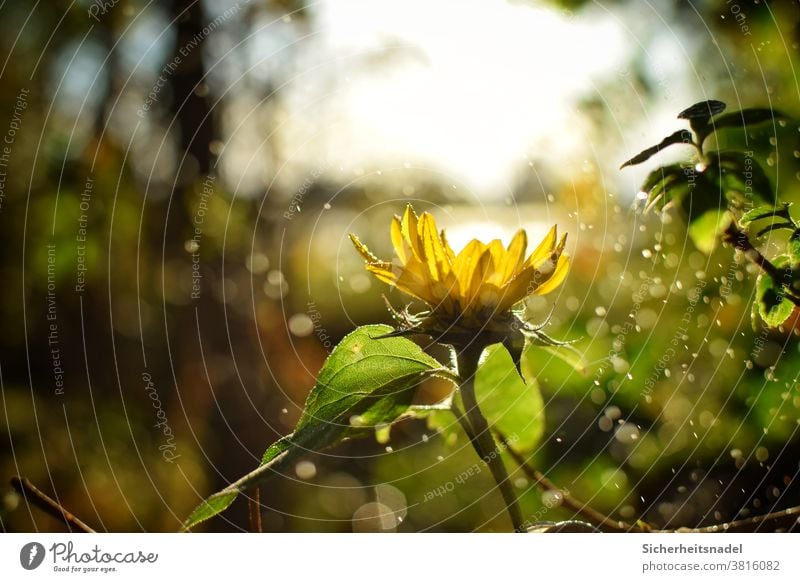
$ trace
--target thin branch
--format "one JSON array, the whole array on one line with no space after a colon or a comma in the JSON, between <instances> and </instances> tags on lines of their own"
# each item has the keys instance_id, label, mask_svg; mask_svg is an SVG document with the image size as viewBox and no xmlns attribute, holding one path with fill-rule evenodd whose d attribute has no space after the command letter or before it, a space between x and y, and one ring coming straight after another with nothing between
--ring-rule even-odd
<instances>
[{"instance_id":1,"label":"thin branch","mask_svg":"<svg viewBox=\"0 0 800 582\"><path fill-rule=\"evenodd\" d=\"M620 521L605 515L576 499L570 494L553 483L539 471L530 466L524 457L510 446L505 436L496 429L493 429L500 441L514 460L526 475L530 479L543 490L560 494L562 505L589 521L603 531L608 532L648 531L648 526L644 523L635 525Z\"/></svg>"},{"instance_id":2,"label":"thin branch","mask_svg":"<svg viewBox=\"0 0 800 582\"><path fill-rule=\"evenodd\" d=\"M737 228L732 222L725 231L722 238L723 242L727 242L744 253L746 257L763 271L769 275L777 284L781 285L782 289L788 290L787 286L784 281L786 275L786 271L777 267L770 261L757 249L753 245L746 234ZM788 292L782 295L795 305L800 307L800 299Z\"/></svg>"},{"instance_id":3,"label":"thin branch","mask_svg":"<svg viewBox=\"0 0 800 582\"><path fill-rule=\"evenodd\" d=\"M782 529L787 531L800 527L800 505L788 509L750 518L699 528L679 528L675 530L653 530L657 532L702 533L753 533L761 531L773 532Z\"/></svg>"},{"instance_id":4,"label":"thin branch","mask_svg":"<svg viewBox=\"0 0 800 582\"><path fill-rule=\"evenodd\" d=\"M64 524L72 533L97 533L93 529L31 483L27 478L15 476L11 479L11 486L30 504L35 506Z\"/></svg>"},{"instance_id":5,"label":"thin branch","mask_svg":"<svg viewBox=\"0 0 800 582\"><path fill-rule=\"evenodd\" d=\"M256 486L253 490L253 496L248 498L248 514L250 529L251 532L256 533L263 533L261 517L260 491L260 487Z\"/></svg>"},{"instance_id":6,"label":"thin branch","mask_svg":"<svg viewBox=\"0 0 800 582\"><path fill-rule=\"evenodd\" d=\"M528 477L544 490L561 494L562 504L584 518L604 532L669 533L751 533L761 531L789 530L800 526L800 506L794 507L764 515L697 528L682 527L673 529L657 529L640 520L633 524L611 518L581 502L553 483L541 473L529 465L526 459L517 451L510 447L505 436L495 429L495 434L514 460Z\"/></svg>"}]
</instances>

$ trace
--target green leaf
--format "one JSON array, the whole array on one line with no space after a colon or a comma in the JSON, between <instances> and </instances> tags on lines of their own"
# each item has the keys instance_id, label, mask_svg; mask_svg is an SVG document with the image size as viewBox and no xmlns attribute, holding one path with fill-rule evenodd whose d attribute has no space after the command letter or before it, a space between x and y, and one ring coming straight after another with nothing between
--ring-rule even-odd
<instances>
[{"instance_id":1,"label":"green leaf","mask_svg":"<svg viewBox=\"0 0 800 582\"><path fill-rule=\"evenodd\" d=\"M706 212L689 224L688 233L694 244L699 250L707 255L711 254L716 247L721 238L722 234L728 226L733 220L732 214L726 210L711 210Z\"/></svg>"},{"instance_id":2,"label":"green leaf","mask_svg":"<svg viewBox=\"0 0 800 582\"><path fill-rule=\"evenodd\" d=\"M694 168L678 164L672 164L657 169L650 173L640 189L644 195L645 206L644 211L649 212L662 198L665 203L675 199L681 199L688 191L688 182L689 172L694 172Z\"/></svg>"},{"instance_id":3,"label":"green leaf","mask_svg":"<svg viewBox=\"0 0 800 582\"><path fill-rule=\"evenodd\" d=\"M391 423L409 410L415 389L424 378L437 375L453 380L454 375L412 341L402 337L382 337L394 330L387 325L368 325L357 329L343 339L334 349L324 364L306 401L303 413L293 433L279 440L268 448L259 467L201 503L186 520L182 529L187 530L223 511L233 502L239 493L261 483L271 475L282 470L308 451L317 451L330 447L347 438L373 432L375 427Z\"/></svg>"},{"instance_id":4,"label":"green leaf","mask_svg":"<svg viewBox=\"0 0 800 582\"><path fill-rule=\"evenodd\" d=\"M728 128L734 128L743 129L747 126L780 119L789 119L786 115L776 110L765 108L750 108L720 116L712 121L713 131Z\"/></svg>"},{"instance_id":5,"label":"green leaf","mask_svg":"<svg viewBox=\"0 0 800 582\"><path fill-rule=\"evenodd\" d=\"M693 168L694 173L687 176L688 194L680 198L680 208L690 224L710 211L718 212L727 208L727 202L716 180L713 167L709 166L705 171L700 172Z\"/></svg>"},{"instance_id":6,"label":"green leaf","mask_svg":"<svg viewBox=\"0 0 800 582\"><path fill-rule=\"evenodd\" d=\"M552 345L540 345L532 344L529 346L531 350L540 350L547 353L552 356L559 359L568 365L583 376L588 376L588 364L582 354L576 349L569 345L562 345L558 346ZM532 357L532 355L522 356L524 357Z\"/></svg>"},{"instance_id":7,"label":"green leaf","mask_svg":"<svg viewBox=\"0 0 800 582\"><path fill-rule=\"evenodd\" d=\"M698 102L679 113L677 117L679 119L694 120L703 120L708 121L711 117L720 113L725 110L726 106L724 102L716 100L708 100L706 101Z\"/></svg>"},{"instance_id":8,"label":"green leaf","mask_svg":"<svg viewBox=\"0 0 800 582\"><path fill-rule=\"evenodd\" d=\"M795 224L790 222L781 223L777 222L773 222L760 230L756 233L756 237L761 237L766 234L772 232L776 230L789 230L794 232L796 228Z\"/></svg>"},{"instance_id":9,"label":"green leaf","mask_svg":"<svg viewBox=\"0 0 800 582\"><path fill-rule=\"evenodd\" d=\"M238 496L238 491L222 491L205 499L190 515L185 522L182 529L185 531L198 524L211 518L227 509Z\"/></svg>"},{"instance_id":10,"label":"green leaf","mask_svg":"<svg viewBox=\"0 0 800 582\"><path fill-rule=\"evenodd\" d=\"M713 152L707 155L713 160L707 169L716 176L719 184L726 196L730 200L737 200L741 203L746 204L753 202L752 197L756 202L767 203L775 203L775 195L771 183L761 165L751 157L746 156L743 152L733 151Z\"/></svg>"},{"instance_id":11,"label":"green leaf","mask_svg":"<svg viewBox=\"0 0 800 582\"><path fill-rule=\"evenodd\" d=\"M697 133L701 143L709 131L708 127L708 123L711 118L725 110L726 103L716 100L706 100L708 101L699 102L682 111L676 118L690 121L690 127Z\"/></svg>"},{"instance_id":12,"label":"green leaf","mask_svg":"<svg viewBox=\"0 0 800 582\"><path fill-rule=\"evenodd\" d=\"M744 213L737 222L741 228L748 228L751 223L755 221L775 216L778 210L771 206L763 205L754 208Z\"/></svg>"},{"instance_id":13,"label":"green leaf","mask_svg":"<svg viewBox=\"0 0 800 582\"><path fill-rule=\"evenodd\" d=\"M800 231L796 230L791 236L787 246L787 250L789 255L791 259L792 264L796 266L800 261Z\"/></svg>"},{"instance_id":14,"label":"green leaf","mask_svg":"<svg viewBox=\"0 0 800 582\"><path fill-rule=\"evenodd\" d=\"M686 130L679 130L663 139L660 143L650 147L644 150L635 156L623 163L620 167L620 170L628 166L636 165L645 161L662 150L671 145L682 143L688 144L692 143L692 133Z\"/></svg>"},{"instance_id":15,"label":"green leaf","mask_svg":"<svg viewBox=\"0 0 800 582\"><path fill-rule=\"evenodd\" d=\"M756 288L756 299L759 315L768 326L774 328L784 323L790 316L794 309L794 304L785 297L785 291L780 282L776 282L768 273L762 273L757 277ZM781 255L772 260L776 267L782 267L788 264L791 259L786 255Z\"/></svg>"},{"instance_id":16,"label":"green leaf","mask_svg":"<svg viewBox=\"0 0 800 582\"><path fill-rule=\"evenodd\" d=\"M523 453L533 450L539 443L544 431L544 404L535 376L526 374L525 380L521 377L508 350L501 344L494 344L484 351L476 373L475 386L477 400L484 415L492 426L514 441L514 448Z\"/></svg>"}]
</instances>

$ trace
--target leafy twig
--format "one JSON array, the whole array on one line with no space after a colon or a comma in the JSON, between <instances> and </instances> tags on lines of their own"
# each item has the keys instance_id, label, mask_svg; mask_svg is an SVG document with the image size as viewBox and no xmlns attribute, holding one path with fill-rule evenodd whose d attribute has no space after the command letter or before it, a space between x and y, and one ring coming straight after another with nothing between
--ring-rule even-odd
<instances>
[{"instance_id":1,"label":"leafy twig","mask_svg":"<svg viewBox=\"0 0 800 582\"><path fill-rule=\"evenodd\" d=\"M699 528L679 528L675 530L653 530L657 531L687 533L752 533L760 531L775 531L779 529L790 530L794 527L800 526L800 505L788 509L750 518ZM763 525L768 525L769 529L763 529Z\"/></svg>"},{"instance_id":2,"label":"leafy twig","mask_svg":"<svg viewBox=\"0 0 800 582\"><path fill-rule=\"evenodd\" d=\"M499 439L514 460L526 475L530 479L541 488L546 491L557 493L561 496L562 505L568 508L597 526L601 531L610 532L647 531L650 527L643 523L635 525L614 519L601 513L575 498L570 494L556 485L548 479L539 471L532 467L523 456L509 445L505 436L496 429L493 429Z\"/></svg>"},{"instance_id":3,"label":"leafy twig","mask_svg":"<svg viewBox=\"0 0 800 582\"><path fill-rule=\"evenodd\" d=\"M581 502L553 483L537 470L533 468L521 454L508 445L507 439L495 429L495 434L514 460L528 477L545 491L551 491L561 495L563 506L569 508L604 532L619 533L633 532L638 533L751 533L765 530L766 525L769 531L775 531L779 529L789 530L800 525L800 506L793 507L764 515L697 528L682 527L673 529L657 529L640 520L633 524L611 518Z\"/></svg>"},{"instance_id":4,"label":"leafy twig","mask_svg":"<svg viewBox=\"0 0 800 582\"><path fill-rule=\"evenodd\" d=\"M72 533L97 533L93 529L31 483L27 478L15 476L11 480L11 485L28 503L37 507L49 515L63 523Z\"/></svg>"},{"instance_id":5,"label":"leafy twig","mask_svg":"<svg viewBox=\"0 0 800 582\"><path fill-rule=\"evenodd\" d=\"M786 288L786 286L783 282L786 273L784 270L777 267L770 261L757 249L753 245L746 234L737 228L732 222L724 232L721 240L732 245L737 249L743 252L748 259L755 264L766 273L778 284ZM784 296L796 306L800 306L800 299L790 293L785 293Z\"/></svg>"}]
</instances>

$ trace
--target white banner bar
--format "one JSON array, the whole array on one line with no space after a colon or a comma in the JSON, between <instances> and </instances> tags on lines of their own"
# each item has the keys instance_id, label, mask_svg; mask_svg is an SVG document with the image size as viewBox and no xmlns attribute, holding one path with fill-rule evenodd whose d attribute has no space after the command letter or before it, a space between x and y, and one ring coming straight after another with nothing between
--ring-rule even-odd
<instances>
[{"instance_id":1,"label":"white banner bar","mask_svg":"<svg viewBox=\"0 0 800 582\"><path fill-rule=\"evenodd\" d=\"M37 534L0 534L0 578L4 581L86 579L123 581L200 579L205 580L316 580L334 582L373 579L389 582L417 578L453 581L530 580L647 580L752 580L756 575L765 581L800 580L800 538L789 534L393 534L109 534L79 535Z\"/></svg>"}]
</instances>

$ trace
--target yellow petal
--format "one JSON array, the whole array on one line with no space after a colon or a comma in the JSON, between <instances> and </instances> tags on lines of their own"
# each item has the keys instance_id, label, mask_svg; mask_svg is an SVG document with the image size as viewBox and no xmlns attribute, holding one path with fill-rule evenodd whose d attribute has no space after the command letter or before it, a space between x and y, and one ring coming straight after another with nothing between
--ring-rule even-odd
<instances>
[{"instance_id":1,"label":"yellow petal","mask_svg":"<svg viewBox=\"0 0 800 582\"><path fill-rule=\"evenodd\" d=\"M405 243L402 233L402 229L399 217L395 216L392 221L390 230L392 243L396 253L401 263L405 263L408 259L408 250L410 250Z\"/></svg>"},{"instance_id":2,"label":"yellow petal","mask_svg":"<svg viewBox=\"0 0 800 582\"><path fill-rule=\"evenodd\" d=\"M536 278L541 276L535 267L531 266L526 266L518 273L513 278L503 289L503 293L502 298L498 304L497 311L506 311L532 293L536 286Z\"/></svg>"},{"instance_id":3,"label":"yellow petal","mask_svg":"<svg viewBox=\"0 0 800 582\"><path fill-rule=\"evenodd\" d=\"M568 254L561 254L553 271L549 278L541 285L536 288L532 293L536 295L543 295L549 293L557 288L565 279L568 273L570 263Z\"/></svg>"},{"instance_id":4,"label":"yellow petal","mask_svg":"<svg viewBox=\"0 0 800 582\"><path fill-rule=\"evenodd\" d=\"M429 304L435 303L429 292L429 288L426 282L416 277L414 272L397 266L387 262L369 263L365 268L372 273L381 281L395 287L404 293Z\"/></svg>"},{"instance_id":5,"label":"yellow petal","mask_svg":"<svg viewBox=\"0 0 800 582\"><path fill-rule=\"evenodd\" d=\"M409 203L406 208L401 225L401 231L404 239L415 257L422 259L422 249L418 229L418 217Z\"/></svg>"},{"instance_id":6,"label":"yellow petal","mask_svg":"<svg viewBox=\"0 0 800 582\"><path fill-rule=\"evenodd\" d=\"M431 277L435 282L443 281L446 274L449 270L449 262L437 230L436 224L432 215L426 212L420 217L420 228L423 246L424 261L427 265Z\"/></svg>"},{"instance_id":7,"label":"yellow petal","mask_svg":"<svg viewBox=\"0 0 800 582\"><path fill-rule=\"evenodd\" d=\"M488 246L488 250L491 255L491 266L489 271L486 275L486 282L500 288L506 281L505 271L513 271L514 265L508 263L509 256L506 250L500 240L492 240Z\"/></svg>"},{"instance_id":8,"label":"yellow petal","mask_svg":"<svg viewBox=\"0 0 800 582\"><path fill-rule=\"evenodd\" d=\"M551 254L555 247L557 238L557 226L553 226L541 242L531 254L525 262L525 266L532 266L536 268L549 259Z\"/></svg>"},{"instance_id":9,"label":"yellow petal","mask_svg":"<svg viewBox=\"0 0 800 582\"><path fill-rule=\"evenodd\" d=\"M356 249L367 262L379 262L379 259L373 254L369 250L360 240L355 234L350 234L349 236L354 245Z\"/></svg>"},{"instance_id":10,"label":"yellow petal","mask_svg":"<svg viewBox=\"0 0 800 582\"><path fill-rule=\"evenodd\" d=\"M515 234L507 249L508 256L507 261L507 267L512 267L511 272L506 272L503 279L508 280L522 269L525 261L525 253L527 246L527 235L525 229L519 229Z\"/></svg>"},{"instance_id":11,"label":"yellow petal","mask_svg":"<svg viewBox=\"0 0 800 582\"><path fill-rule=\"evenodd\" d=\"M470 287L472 280L473 273L486 247L487 246L477 240L473 239L460 251L453 262L452 269L455 275L459 285L458 295L460 299L468 302L470 297Z\"/></svg>"},{"instance_id":12,"label":"yellow petal","mask_svg":"<svg viewBox=\"0 0 800 582\"><path fill-rule=\"evenodd\" d=\"M451 265L455 259L455 254L448 242L446 236L445 230L443 228L440 233L440 238L446 254Z\"/></svg>"},{"instance_id":13,"label":"yellow petal","mask_svg":"<svg viewBox=\"0 0 800 582\"><path fill-rule=\"evenodd\" d=\"M486 282L493 271L493 259L494 261L491 244L485 248L476 264L472 274L468 290L465 294L469 305L476 300L480 300L480 296L484 282Z\"/></svg>"},{"instance_id":14,"label":"yellow petal","mask_svg":"<svg viewBox=\"0 0 800 582\"><path fill-rule=\"evenodd\" d=\"M397 282L397 274L391 263L385 262L378 262L376 263L370 263L365 266L367 270L375 275L380 280L386 283L393 285Z\"/></svg>"}]
</instances>

